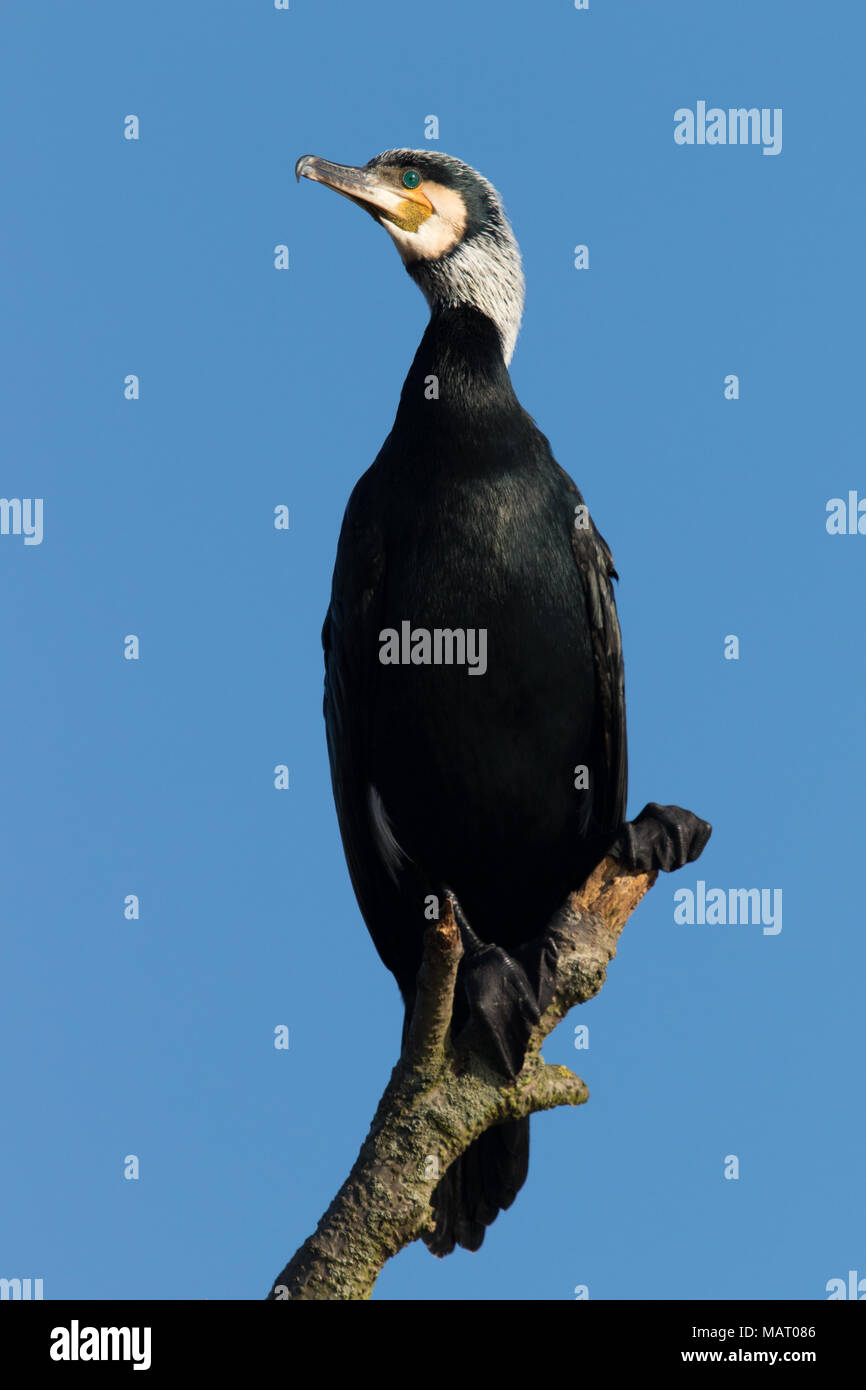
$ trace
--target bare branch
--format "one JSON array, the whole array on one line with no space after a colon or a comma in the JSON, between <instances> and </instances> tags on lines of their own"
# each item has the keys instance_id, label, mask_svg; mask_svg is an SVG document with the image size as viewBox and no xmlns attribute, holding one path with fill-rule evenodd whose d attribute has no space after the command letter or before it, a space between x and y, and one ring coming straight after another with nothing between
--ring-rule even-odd
<instances>
[{"instance_id":1,"label":"bare branch","mask_svg":"<svg viewBox=\"0 0 866 1390\"><path fill-rule=\"evenodd\" d=\"M448 900L439 921L427 929L415 1010L405 1048L379 1104L369 1133L349 1176L318 1225L274 1283L269 1299L368 1299L385 1261L433 1226L430 1198L443 1172L481 1133L498 1123L562 1105L581 1105L590 1095L584 1082L565 1067L545 1063L540 1045L572 1007L599 993L625 923L658 874L628 871L619 861L606 857L579 891L571 894L551 922L544 939L554 965L552 992L530 1041L522 1071L513 1080L494 1072L478 1054L465 1051L464 1033L458 1057L450 1036L454 989L462 948L452 901Z\"/></svg>"},{"instance_id":2,"label":"bare branch","mask_svg":"<svg viewBox=\"0 0 866 1390\"><path fill-rule=\"evenodd\" d=\"M442 1061L451 1020L453 999L458 965L463 953L459 930L454 913L453 900L448 898L440 920L427 929L425 936L424 958L417 982L416 1001L407 1041L407 1059L411 1065L424 1070Z\"/></svg>"}]
</instances>

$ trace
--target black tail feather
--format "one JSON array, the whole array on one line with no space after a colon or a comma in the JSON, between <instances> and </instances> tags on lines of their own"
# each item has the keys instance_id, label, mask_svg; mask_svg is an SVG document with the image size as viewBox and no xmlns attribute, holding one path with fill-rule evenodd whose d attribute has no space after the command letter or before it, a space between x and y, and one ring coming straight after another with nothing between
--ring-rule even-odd
<instances>
[{"instance_id":1,"label":"black tail feather","mask_svg":"<svg viewBox=\"0 0 866 1390\"><path fill-rule=\"evenodd\" d=\"M486 1227L492 1223L498 1213L511 1205L527 1176L529 1159L529 1118L499 1124L485 1132L451 1165L435 1189L431 1203L436 1219L435 1231L423 1237L432 1253L441 1256L451 1253L456 1245L475 1252L482 1244Z\"/></svg>"}]
</instances>

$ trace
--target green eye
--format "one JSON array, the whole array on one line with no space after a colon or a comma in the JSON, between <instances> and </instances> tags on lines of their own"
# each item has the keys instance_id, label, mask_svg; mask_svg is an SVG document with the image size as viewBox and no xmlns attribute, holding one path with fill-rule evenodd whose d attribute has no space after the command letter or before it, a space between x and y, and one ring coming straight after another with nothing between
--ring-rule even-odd
<instances>
[{"instance_id":1,"label":"green eye","mask_svg":"<svg viewBox=\"0 0 866 1390\"><path fill-rule=\"evenodd\" d=\"M421 181L421 176L415 169L409 169L404 172L402 179L403 186L409 189L414 189L418 187Z\"/></svg>"}]
</instances>

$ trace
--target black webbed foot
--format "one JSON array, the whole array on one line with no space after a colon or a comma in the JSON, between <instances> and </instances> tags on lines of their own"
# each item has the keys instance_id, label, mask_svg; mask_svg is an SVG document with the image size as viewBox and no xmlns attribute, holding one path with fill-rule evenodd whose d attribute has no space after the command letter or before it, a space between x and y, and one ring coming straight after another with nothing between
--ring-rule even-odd
<instances>
[{"instance_id":1,"label":"black webbed foot","mask_svg":"<svg viewBox=\"0 0 866 1390\"><path fill-rule=\"evenodd\" d=\"M693 813L678 806L665 806L649 802L635 820L624 825L607 851L610 856L619 860L626 868L638 872L649 872L656 869L671 873L698 858L709 840L713 827Z\"/></svg>"},{"instance_id":2,"label":"black webbed foot","mask_svg":"<svg viewBox=\"0 0 866 1390\"><path fill-rule=\"evenodd\" d=\"M464 946L464 955L459 968L458 983L470 1017L465 1027L453 1038L458 1047L467 1046L481 1054L499 1072L509 1077L515 1077L522 1067L530 1034L539 1021L540 1016L536 993L524 967L501 947L483 942L475 935L455 900L454 907Z\"/></svg>"}]
</instances>

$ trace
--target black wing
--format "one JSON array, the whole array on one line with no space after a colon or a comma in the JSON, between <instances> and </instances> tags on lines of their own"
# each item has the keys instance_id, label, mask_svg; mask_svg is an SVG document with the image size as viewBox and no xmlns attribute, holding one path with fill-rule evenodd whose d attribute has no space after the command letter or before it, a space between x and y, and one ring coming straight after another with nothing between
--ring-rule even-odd
<instances>
[{"instance_id":1,"label":"black wing","mask_svg":"<svg viewBox=\"0 0 866 1390\"><path fill-rule=\"evenodd\" d=\"M334 799L349 873L362 914L381 959L396 976L405 997L412 992L420 960L421 936L406 924L406 893L415 872L411 862L400 862L396 850L389 855L388 834L371 801L376 796L372 730L379 670L378 655L383 591L386 571L385 537L375 517L379 516L369 472L359 481L349 501L341 530L333 579L331 600L322 633L325 662L324 714Z\"/></svg>"},{"instance_id":2,"label":"black wing","mask_svg":"<svg viewBox=\"0 0 866 1390\"><path fill-rule=\"evenodd\" d=\"M571 535L573 552L581 578L594 657L598 718L594 747L601 750L603 766L595 770L593 808L594 829L600 834L618 830L625 820L627 796L627 750L624 672L621 638L612 580L617 577L610 549L586 511L586 526L573 525ZM575 507L586 508L582 496L571 478L562 470Z\"/></svg>"}]
</instances>

